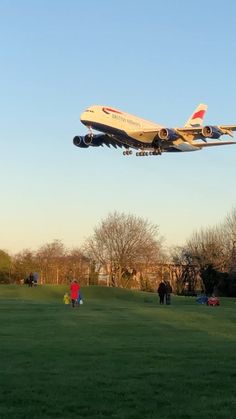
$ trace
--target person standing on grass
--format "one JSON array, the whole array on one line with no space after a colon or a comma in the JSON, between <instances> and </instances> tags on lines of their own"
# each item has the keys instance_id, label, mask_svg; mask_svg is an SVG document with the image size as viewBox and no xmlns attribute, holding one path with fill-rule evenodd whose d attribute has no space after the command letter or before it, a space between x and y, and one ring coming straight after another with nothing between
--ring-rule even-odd
<instances>
[{"instance_id":1,"label":"person standing on grass","mask_svg":"<svg viewBox=\"0 0 236 419\"><path fill-rule=\"evenodd\" d=\"M79 291L78 296L77 303L78 305L83 304L83 301L81 291Z\"/></svg>"},{"instance_id":2,"label":"person standing on grass","mask_svg":"<svg viewBox=\"0 0 236 419\"><path fill-rule=\"evenodd\" d=\"M72 306L74 309L77 299L78 301L78 297L80 289L80 285L78 284L76 279L74 279L71 284L70 289L70 294Z\"/></svg>"},{"instance_id":3,"label":"person standing on grass","mask_svg":"<svg viewBox=\"0 0 236 419\"><path fill-rule=\"evenodd\" d=\"M164 300L166 293L166 286L163 280L160 283L158 288L157 291L159 295L159 301L162 306L164 304Z\"/></svg>"},{"instance_id":4,"label":"person standing on grass","mask_svg":"<svg viewBox=\"0 0 236 419\"><path fill-rule=\"evenodd\" d=\"M29 287L33 287L34 280L34 276L32 272L31 272L29 276L29 282L28 283Z\"/></svg>"},{"instance_id":5,"label":"person standing on grass","mask_svg":"<svg viewBox=\"0 0 236 419\"><path fill-rule=\"evenodd\" d=\"M66 305L70 304L70 298L68 294L69 293L65 293L63 299L64 304L66 304Z\"/></svg>"},{"instance_id":6,"label":"person standing on grass","mask_svg":"<svg viewBox=\"0 0 236 419\"><path fill-rule=\"evenodd\" d=\"M171 304L171 297L172 289L171 285L169 281L167 281L165 282L166 288L166 304L169 305Z\"/></svg>"}]
</instances>

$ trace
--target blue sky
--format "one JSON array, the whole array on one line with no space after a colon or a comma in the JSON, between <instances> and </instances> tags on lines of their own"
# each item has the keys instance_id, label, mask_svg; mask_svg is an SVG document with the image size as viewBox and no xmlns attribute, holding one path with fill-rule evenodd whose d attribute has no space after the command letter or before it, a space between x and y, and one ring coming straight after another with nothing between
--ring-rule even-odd
<instances>
[{"instance_id":1,"label":"blue sky","mask_svg":"<svg viewBox=\"0 0 236 419\"><path fill-rule=\"evenodd\" d=\"M221 222L236 204L235 188L236 172L236 146L218 147L193 153L172 154L146 158L124 157L121 151L103 148L83 150L73 147L72 140L75 135L86 133L86 128L80 124L79 116L86 107L93 104L108 105L167 126L182 126L198 103L207 103L209 107L205 122L209 124L236 124L235 94L236 4L233 0L219 1L190 1L122 0L118 2L106 0L76 1L19 1L2 0L0 4L0 91L1 193L0 248L14 253L28 247L34 249L55 239L60 239L68 247L80 246L100 220L115 210L143 217L158 225L167 245L182 245L194 230Z\"/></svg>"}]
</instances>

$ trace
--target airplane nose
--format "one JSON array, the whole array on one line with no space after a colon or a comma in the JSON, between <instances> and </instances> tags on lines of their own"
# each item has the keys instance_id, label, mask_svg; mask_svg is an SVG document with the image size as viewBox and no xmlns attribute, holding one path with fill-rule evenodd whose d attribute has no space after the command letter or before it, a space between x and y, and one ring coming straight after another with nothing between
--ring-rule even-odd
<instances>
[{"instance_id":1,"label":"airplane nose","mask_svg":"<svg viewBox=\"0 0 236 419\"><path fill-rule=\"evenodd\" d=\"M88 109L87 110L81 113L80 117L80 121L86 126L90 126L92 121L94 120L94 112L92 110Z\"/></svg>"},{"instance_id":2,"label":"airplane nose","mask_svg":"<svg viewBox=\"0 0 236 419\"><path fill-rule=\"evenodd\" d=\"M81 123L85 124L86 119L85 114L84 112L80 115L80 119Z\"/></svg>"}]
</instances>

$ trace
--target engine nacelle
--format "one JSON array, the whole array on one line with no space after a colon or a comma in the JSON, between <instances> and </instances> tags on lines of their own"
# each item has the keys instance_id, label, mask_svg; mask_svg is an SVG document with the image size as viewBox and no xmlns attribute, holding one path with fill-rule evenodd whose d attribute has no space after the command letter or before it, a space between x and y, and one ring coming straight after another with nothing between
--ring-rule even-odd
<instances>
[{"instance_id":1,"label":"engine nacelle","mask_svg":"<svg viewBox=\"0 0 236 419\"><path fill-rule=\"evenodd\" d=\"M88 136L75 136L73 140L73 144L76 146L83 148L88 148L89 146L89 144L85 141L88 141L84 139Z\"/></svg>"},{"instance_id":2,"label":"engine nacelle","mask_svg":"<svg viewBox=\"0 0 236 419\"><path fill-rule=\"evenodd\" d=\"M158 135L159 139L169 141L173 141L179 137L179 136L175 131L175 130L167 128L162 128L158 133Z\"/></svg>"},{"instance_id":3,"label":"engine nacelle","mask_svg":"<svg viewBox=\"0 0 236 419\"><path fill-rule=\"evenodd\" d=\"M86 146L88 146L92 144L93 140L93 134L87 134L87 135L83 137L83 141Z\"/></svg>"},{"instance_id":4,"label":"engine nacelle","mask_svg":"<svg viewBox=\"0 0 236 419\"><path fill-rule=\"evenodd\" d=\"M204 126L202 130L202 135L206 138L211 138L216 139L221 138L219 137L223 134L222 132L218 127L214 126Z\"/></svg>"}]
</instances>

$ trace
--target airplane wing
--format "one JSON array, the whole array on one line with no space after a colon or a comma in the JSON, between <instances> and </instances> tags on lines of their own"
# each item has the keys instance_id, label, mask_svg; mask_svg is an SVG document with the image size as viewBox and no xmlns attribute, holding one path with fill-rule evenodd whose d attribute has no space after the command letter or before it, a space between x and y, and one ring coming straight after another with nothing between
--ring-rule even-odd
<instances>
[{"instance_id":1,"label":"airplane wing","mask_svg":"<svg viewBox=\"0 0 236 419\"><path fill-rule=\"evenodd\" d=\"M225 130L236 131L236 125L220 125L219 128L223 130Z\"/></svg>"},{"instance_id":2,"label":"airplane wing","mask_svg":"<svg viewBox=\"0 0 236 419\"><path fill-rule=\"evenodd\" d=\"M160 139L167 140L171 138L165 138L165 136L171 136L174 141L178 139L186 142L192 143L192 141L196 139L200 139L207 140L207 138L218 138L222 135L228 135L233 137L233 131L236 131L236 125L216 125L214 126L204 126L172 128L166 128L162 127L155 129L144 129L139 131L131 132L127 132L130 136L138 140L146 142L149 141L151 142L155 137L159 137ZM208 135L202 135L203 130L207 130ZM216 136L214 136L214 131L216 132ZM213 131L213 135L209 134Z\"/></svg>"},{"instance_id":3,"label":"airplane wing","mask_svg":"<svg viewBox=\"0 0 236 419\"><path fill-rule=\"evenodd\" d=\"M200 127L196 127L190 128L192 127L187 127L175 128L176 131L181 133L198 134L201 132L204 127L202 126L198 126ZM236 125L215 125L214 127L220 130L224 131L236 131ZM226 132L227 135L228 132Z\"/></svg>"},{"instance_id":4,"label":"airplane wing","mask_svg":"<svg viewBox=\"0 0 236 419\"><path fill-rule=\"evenodd\" d=\"M204 126L200 126L196 127L180 127L174 128L174 130L180 133L182 132L185 133L194 134L198 134L202 131L203 127ZM132 133L130 131L129 134L133 134L137 135L138 133L141 137L141 135L150 134L157 134L161 131L162 127L159 128L161 129L145 129L141 131L136 131ZM236 131L236 125L215 125L216 128L223 130Z\"/></svg>"},{"instance_id":5,"label":"airplane wing","mask_svg":"<svg viewBox=\"0 0 236 419\"><path fill-rule=\"evenodd\" d=\"M205 143L207 142L202 143L198 142L200 143L192 143L194 146L195 147L201 148L206 147L216 146L227 145L236 144L236 142L231 141L227 141L223 142L221 141L217 141L219 142L211 142Z\"/></svg>"}]
</instances>

